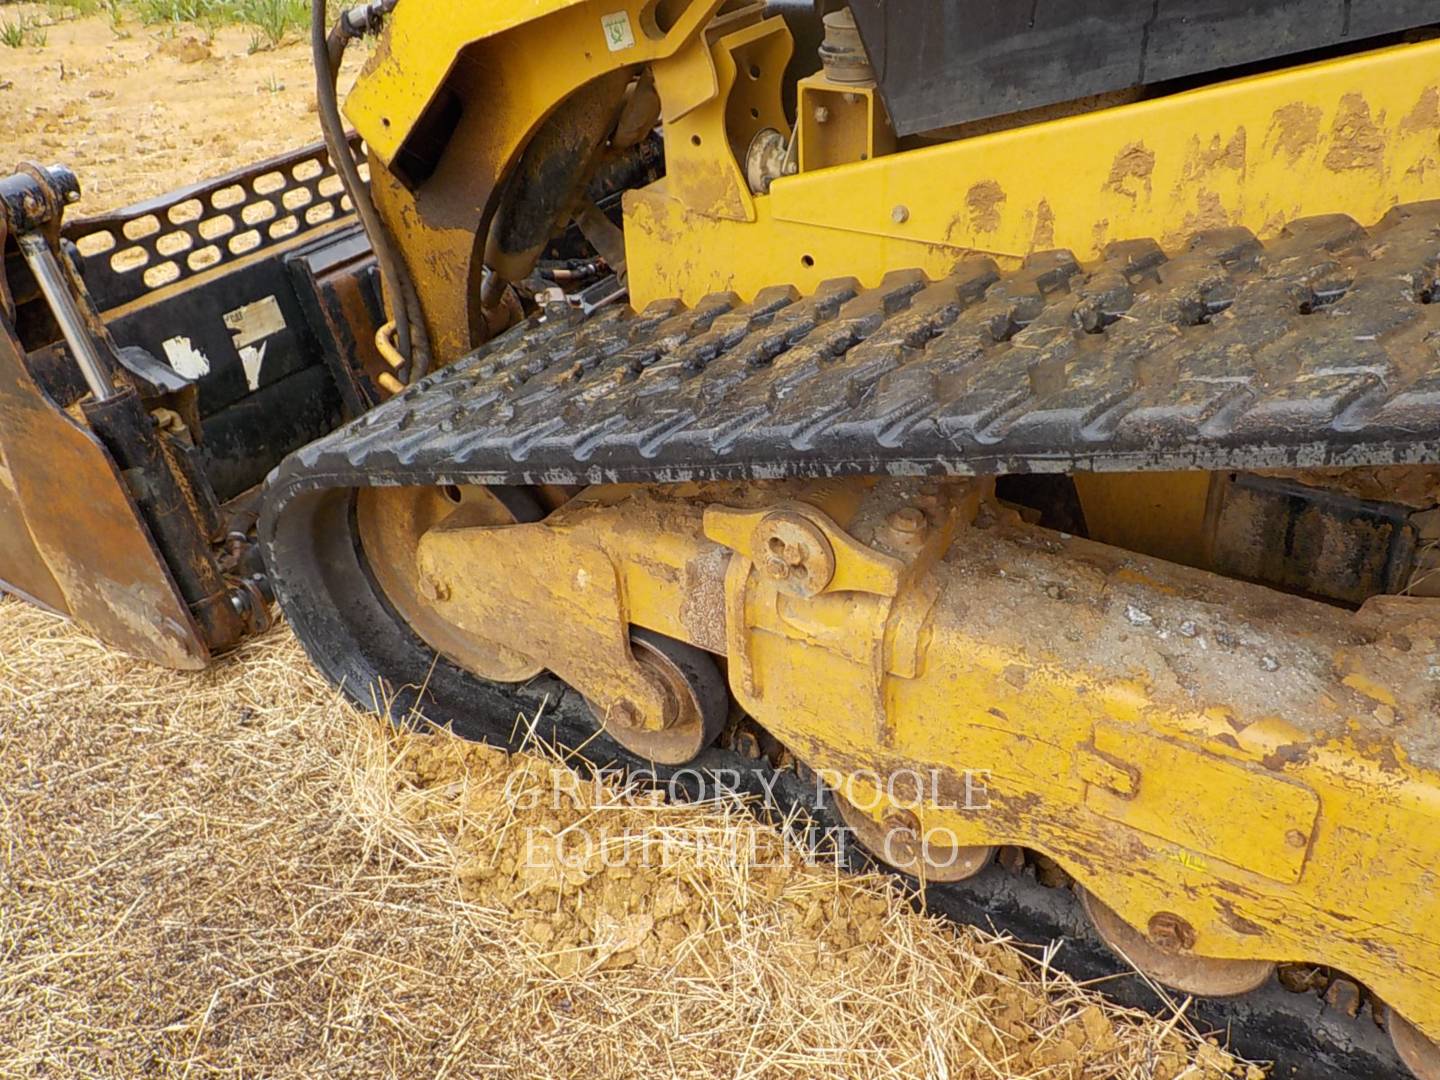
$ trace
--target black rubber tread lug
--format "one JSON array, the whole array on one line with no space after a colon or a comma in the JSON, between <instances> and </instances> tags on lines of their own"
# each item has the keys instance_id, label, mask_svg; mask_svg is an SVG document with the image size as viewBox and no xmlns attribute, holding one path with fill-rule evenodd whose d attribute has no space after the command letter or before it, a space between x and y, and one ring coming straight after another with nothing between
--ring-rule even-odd
<instances>
[{"instance_id":1,"label":"black rubber tread lug","mask_svg":"<svg viewBox=\"0 0 1440 1080\"><path fill-rule=\"evenodd\" d=\"M1037 252L1014 272L1000 273L987 259L966 260L949 277L931 282L917 271L894 271L873 289L839 278L804 298L788 285L766 289L748 304L722 292L689 307L665 300L638 314L614 307L582 321L564 308L515 330L307 450L304 469L323 459L342 467L426 467L493 482L587 482L654 478L730 478L870 472L980 472L1074 469L1251 468L1427 461L1440 443L1439 309L1433 304L1440 256L1440 201L1399 206L1369 230L1341 215L1302 219L1263 246L1243 228L1205 231L1169 254L1150 239L1112 243L1099 263L1083 268L1068 251Z\"/></svg>"}]
</instances>

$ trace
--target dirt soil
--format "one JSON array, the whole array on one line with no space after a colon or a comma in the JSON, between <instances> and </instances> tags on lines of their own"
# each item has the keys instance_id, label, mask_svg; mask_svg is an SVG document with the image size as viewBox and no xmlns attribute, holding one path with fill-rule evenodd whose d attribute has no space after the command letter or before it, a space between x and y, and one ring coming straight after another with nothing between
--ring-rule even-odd
<instances>
[{"instance_id":1,"label":"dirt soil","mask_svg":"<svg viewBox=\"0 0 1440 1080\"><path fill-rule=\"evenodd\" d=\"M0 1077L288 1076L721 1077L1179 1078L1243 1075L1221 1051L1188 1037L1184 1024L1117 1009L1001 941L916 914L888 878L848 876L801 858L741 808L674 805L645 792L620 793L587 780L544 752L511 756L443 734L403 734L341 702L282 628L200 674L177 674L124 659L61 621L12 598L0 601Z\"/></svg>"},{"instance_id":2,"label":"dirt soil","mask_svg":"<svg viewBox=\"0 0 1440 1080\"><path fill-rule=\"evenodd\" d=\"M735 806L680 806L586 782L544 750L512 757L441 734L401 734L341 702L282 626L201 674L172 673L127 660L55 618L8 598L0 602L0 1077L695 1077L1206 1078L1248 1074L1184 1024L1117 1009L1007 943L917 914L891 879L850 877L804 860ZM0 142L10 157L65 161L80 172L90 212L126 203L307 141L316 134L307 55L300 45L247 56L247 31L160 33L94 18L54 25L43 48L0 49Z\"/></svg>"},{"instance_id":3,"label":"dirt soil","mask_svg":"<svg viewBox=\"0 0 1440 1080\"><path fill-rule=\"evenodd\" d=\"M307 46L297 41L277 49L250 52L253 31L236 26L222 28L212 35L188 25L152 27L129 21L116 27L99 17L53 21L43 5L20 4L0 6L0 18L46 21L44 47L0 48L0 170L8 171L20 160L67 164L78 173L82 188L81 214L113 209L265 158L321 138L315 108L314 77ZM364 47L351 49L342 72L341 87L347 87L366 57Z\"/></svg>"}]
</instances>

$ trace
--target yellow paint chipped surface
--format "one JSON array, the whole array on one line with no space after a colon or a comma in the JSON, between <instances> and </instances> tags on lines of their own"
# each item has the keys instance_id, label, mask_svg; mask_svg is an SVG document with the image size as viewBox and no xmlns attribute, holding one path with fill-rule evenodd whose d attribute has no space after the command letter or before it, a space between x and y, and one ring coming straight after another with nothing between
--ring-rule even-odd
<instances>
[{"instance_id":1,"label":"yellow paint chipped surface","mask_svg":"<svg viewBox=\"0 0 1440 1080\"><path fill-rule=\"evenodd\" d=\"M968 211L970 228L976 232L982 233L993 232L1000 225L1000 209L1006 198L1003 188L993 180L982 180L972 185L966 193L966 207Z\"/></svg>"},{"instance_id":2,"label":"yellow paint chipped surface","mask_svg":"<svg viewBox=\"0 0 1440 1080\"><path fill-rule=\"evenodd\" d=\"M1343 96L1331 126L1331 144L1324 158L1325 167L1335 171L1360 169L1383 170L1386 145L1383 132L1371 114L1370 104L1360 92L1350 92ZM1434 87L1426 88L1433 93Z\"/></svg>"},{"instance_id":3,"label":"yellow paint chipped surface","mask_svg":"<svg viewBox=\"0 0 1440 1080\"><path fill-rule=\"evenodd\" d=\"M1109 175L1104 185L1108 190L1134 201L1138 199L1142 193L1148 196L1152 193L1151 178L1155 168L1155 154L1141 141L1129 143L1116 153L1111 165Z\"/></svg>"}]
</instances>

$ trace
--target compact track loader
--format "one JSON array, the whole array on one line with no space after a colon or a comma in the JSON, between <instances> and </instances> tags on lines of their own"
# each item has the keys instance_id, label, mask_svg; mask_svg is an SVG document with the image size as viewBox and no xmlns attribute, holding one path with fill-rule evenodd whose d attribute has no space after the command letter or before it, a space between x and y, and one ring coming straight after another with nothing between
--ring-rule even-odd
<instances>
[{"instance_id":1,"label":"compact track loader","mask_svg":"<svg viewBox=\"0 0 1440 1080\"><path fill-rule=\"evenodd\" d=\"M0 184L0 578L138 657L193 668L267 624L274 599L318 666L360 702L504 741L518 712L545 714L576 741L601 730L625 759L685 767L744 743L777 767L824 779L839 816L877 859L928 883L954 883L982 914L1037 877L1075 897L1109 949L1162 986L1204 998L1304 999L1290 1014L1357 1013L1420 1080L1440 1080L1440 599L1440 232L1440 10L1419 0L1103 1L853 0L849 7L726 0L383 0L312 27L325 144L107 217L63 222L78 183L65 169L28 166ZM374 52L339 115L334 75L349 40L378 31ZM1372 1075L1396 1061L1378 1050L1347 1075ZM1332 1045L1309 1075L1344 1075Z\"/></svg>"}]
</instances>

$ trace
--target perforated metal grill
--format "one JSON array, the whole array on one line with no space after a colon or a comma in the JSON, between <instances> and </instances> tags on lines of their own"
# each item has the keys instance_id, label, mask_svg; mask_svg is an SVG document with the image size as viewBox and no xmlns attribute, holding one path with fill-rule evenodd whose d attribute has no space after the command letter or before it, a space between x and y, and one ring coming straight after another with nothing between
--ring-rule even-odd
<instances>
[{"instance_id":1,"label":"perforated metal grill","mask_svg":"<svg viewBox=\"0 0 1440 1080\"><path fill-rule=\"evenodd\" d=\"M353 211L323 143L317 143L246 168L107 214L68 222L63 235L77 247L86 283L100 310L134 301L147 293L262 250L328 224Z\"/></svg>"}]
</instances>

